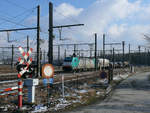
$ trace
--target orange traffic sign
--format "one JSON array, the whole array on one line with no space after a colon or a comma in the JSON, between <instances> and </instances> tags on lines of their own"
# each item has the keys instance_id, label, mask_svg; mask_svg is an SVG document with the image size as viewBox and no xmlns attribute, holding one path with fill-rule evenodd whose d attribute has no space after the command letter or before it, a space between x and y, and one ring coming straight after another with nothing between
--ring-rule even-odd
<instances>
[{"instance_id":1,"label":"orange traffic sign","mask_svg":"<svg viewBox=\"0 0 150 113\"><path fill-rule=\"evenodd\" d=\"M54 68L52 64L44 64L42 67L42 77L45 78L50 79L48 78L53 78L54 74Z\"/></svg>"}]
</instances>

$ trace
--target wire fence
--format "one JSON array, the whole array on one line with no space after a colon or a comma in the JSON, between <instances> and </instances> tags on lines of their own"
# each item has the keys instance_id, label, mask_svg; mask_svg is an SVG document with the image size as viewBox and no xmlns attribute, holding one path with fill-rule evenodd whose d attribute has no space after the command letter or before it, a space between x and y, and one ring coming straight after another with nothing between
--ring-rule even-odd
<instances>
[{"instance_id":1,"label":"wire fence","mask_svg":"<svg viewBox=\"0 0 150 113\"><path fill-rule=\"evenodd\" d=\"M118 52L119 51L114 51L114 61L116 62L123 61L127 61L131 63L131 64L138 65L150 65L150 52L148 51L141 52L137 51L133 51L130 53L124 53L123 55L122 51ZM95 51L93 50L87 50L79 49L77 50L65 49L59 48L61 49L55 49L53 52L53 64L56 65L60 65L62 64L65 57L68 57L73 55L74 52L78 57L83 57L94 58L95 56ZM13 66L18 62L18 58L23 56L19 53L18 47L11 46L9 47L0 47L0 64L9 65ZM103 55L103 50L97 50L97 58L101 58L105 57L105 58L110 60L111 63L113 60L113 54L112 50L107 50L105 51L105 55ZM41 64L47 63L48 61L48 52L46 51L42 51L41 49L40 54L40 60ZM35 51L29 56L33 58L33 63L37 64L36 63L37 59L37 54ZM28 48L24 47L23 46L24 50L28 50L26 49Z\"/></svg>"}]
</instances>

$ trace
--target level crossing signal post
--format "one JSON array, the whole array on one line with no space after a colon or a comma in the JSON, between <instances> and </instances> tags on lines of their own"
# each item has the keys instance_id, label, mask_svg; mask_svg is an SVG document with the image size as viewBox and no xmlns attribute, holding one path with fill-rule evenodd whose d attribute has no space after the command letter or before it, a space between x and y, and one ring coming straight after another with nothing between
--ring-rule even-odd
<instances>
[{"instance_id":1,"label":"level crossing signal post","mask_svg":"<svg viewBox=\"0 0 150 113\"><path fill-rule=\"evenodd\" d=\"M18 69L21 71L18 71L18 109L21 109L22 107L22 98L23 92L22 94L23 88L23 83L21 79L22 75L26 73L28 70L29 72L28 68L29 70L29 66L32 62L32 58L29 58L29 56L32 52L32 48L31 47L27 53L25 52L24 51L22 47L20 45L19 50L20 52L24 58L25 59L21 59L21 57L18 58L19 64L20 65L26 65L26 67L22 67L22 69Z\"/></svg>"}]
</instances>

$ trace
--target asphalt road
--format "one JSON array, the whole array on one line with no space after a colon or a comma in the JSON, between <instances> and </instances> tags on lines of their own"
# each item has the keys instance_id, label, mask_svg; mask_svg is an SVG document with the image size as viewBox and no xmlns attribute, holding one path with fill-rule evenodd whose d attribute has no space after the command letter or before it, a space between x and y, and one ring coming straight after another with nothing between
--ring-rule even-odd
<instances>
[{"instance_id":1,"label":"asphalt road","mask_svg":"<svg viewBox=\"0 0 150 113\"><path fill-rule=\"evenodd\" d=\"M97 103L93 105L87 106L67 113L150 113L150 72L146 72L148 73L143 73L137 74L134 76L132 76L125 80L119 85L118 85L116 89L111 96L107 98L102 102Z\"/></svg>"}]
</instances>

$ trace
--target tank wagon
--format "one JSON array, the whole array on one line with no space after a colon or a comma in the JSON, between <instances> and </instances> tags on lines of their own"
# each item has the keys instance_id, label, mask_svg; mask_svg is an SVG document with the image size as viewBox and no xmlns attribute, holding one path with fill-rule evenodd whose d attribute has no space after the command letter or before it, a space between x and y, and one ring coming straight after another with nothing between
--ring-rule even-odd
<instances>
[{"instance_id":1,"label":"tank wagon","mask_svg":"<svg viewBox=\"0 0 150 113\"><path fill-rule=\"evenodd\" d=\"M93 58L86 58L72 57L66 57L64 60L62 67L64 71L79 70L91 70L95 68L95 59ZM102 58L98 58L100 59L97 59L97 65L99 69L104 67L105 68L109 67L109 60L108 59L104 59L104 64L103 66L103 59Z\"/></svg>"},{"instance_id":2,"label":"tank wagon","mask_svg":"<svg viewBox=\"0 0 150 113\"><path fill-rule=\"evenodd\" d=\"M104 59L100 58L98 60L98 67L101 68L108 68L110 65L110 61L108 59Z\"/></svg>"}]
</instances>

